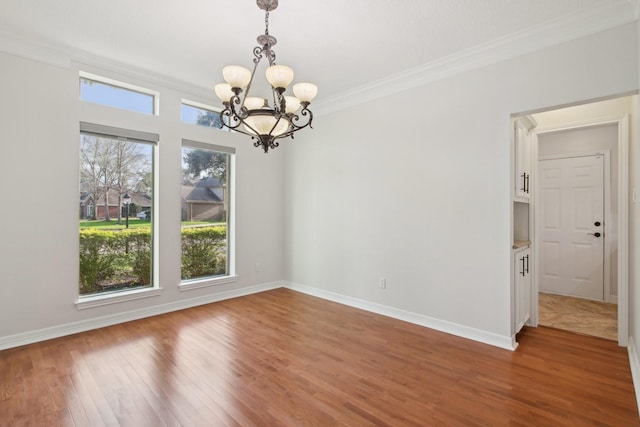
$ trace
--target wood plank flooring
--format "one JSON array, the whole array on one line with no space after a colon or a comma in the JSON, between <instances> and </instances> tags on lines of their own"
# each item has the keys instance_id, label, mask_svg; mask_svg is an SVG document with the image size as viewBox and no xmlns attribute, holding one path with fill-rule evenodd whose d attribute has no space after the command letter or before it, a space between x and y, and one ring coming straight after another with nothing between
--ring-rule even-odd
<instances>
[{"instance_id":1,"label":"wood plank flooring","mask_svg":"<svg viewBox=\"0 0 640 427\"><path fill-rule=\"evenodd\" d=\"M519 338L520 348L514 353L287 290L279 289L0 352L0 426L355 426L640 426L626 350L607 340L546 328L525 329Z\"/></svg>"}]
</instances>

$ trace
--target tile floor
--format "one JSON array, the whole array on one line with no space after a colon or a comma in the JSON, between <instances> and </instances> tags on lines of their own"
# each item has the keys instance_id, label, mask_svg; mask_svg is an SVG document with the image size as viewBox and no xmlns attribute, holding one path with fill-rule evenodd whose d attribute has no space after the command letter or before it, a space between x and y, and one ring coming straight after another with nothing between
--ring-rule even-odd
<instances>
[{"instance_id":1,"label":"tile floor","mask_svg":"<svg viewBox=\"0 0 640 427\"><path fill-rule=\"evenodd\" d=\"M617 305L578 298L551 294L539 293L539 324L592 336L596 336L613 340L617 340Z\"/></svg>"}]
</instances>

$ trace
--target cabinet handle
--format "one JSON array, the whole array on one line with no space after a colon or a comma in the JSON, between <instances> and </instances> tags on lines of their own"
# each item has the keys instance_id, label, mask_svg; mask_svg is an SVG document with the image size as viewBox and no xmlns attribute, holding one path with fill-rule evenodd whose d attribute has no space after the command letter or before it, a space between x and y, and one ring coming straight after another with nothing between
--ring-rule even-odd
<instances>
[{"instance_id":1,"label":"cabinet handle","mask_svg":"<svg viewBox=\"0 0 640 427\"><path fill-rule=\"evenodd\" d=\"M526 272L528 275L529 271L529 255L526 255Z\"/></svg>"},{"instance_id":2,"label":"cabinet handle","mask_svg":"<svg viewBox=\"0 0 640 427\"><path fill-rule=\"evenodd\" d=\"M523 190L527 193L529 193L529 189L530 175L525 173L525 190Z\"/></svg>"},{"instance_id":3,"label":"cabinet handle","mask_svg":"<svg viewBox=\"0 0 640 427\"><path fill-rule=\"evenodd\" d=\"M520 274L523 276L525 276L525 257L523 257L521 258L522 264L522 270Z\"/></svg>"},{"instance_id":4,"label":"cabinet handle","mask_svg":"<svg viewBox=\"0 0 640 427\"><path fill-rule=\"evenodd\" d=\"M523 186L520 191L527 192L527 182L526 173L524 173L521 175L523 179Z\"/></svg>"}]
</instances>

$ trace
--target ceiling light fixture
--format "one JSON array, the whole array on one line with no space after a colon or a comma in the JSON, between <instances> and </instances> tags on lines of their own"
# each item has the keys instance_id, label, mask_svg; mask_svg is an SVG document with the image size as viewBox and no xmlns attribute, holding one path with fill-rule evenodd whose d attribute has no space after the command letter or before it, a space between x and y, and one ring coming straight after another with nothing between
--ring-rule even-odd
<instances>
[{"instance_id":1,"label":"ceiling light fixture","mask_svg":"<svg viewBox=\"0 0 640 427\"><path fill-rule=\"evenodd\" d=\"M269 34L269 12L277 8L279 0L256 0L258 7L265 11L265 33L257 38L259 45L254 48L253 70L234 65L224 67L222 71L225 82L215 85L215 93L222 101L225 109L220 113L223 126L249 136L255 141L254 146L263 148L265 153L279 146L279 139L290 137L299 130L311 126L313 115L308 108L311 101L317 94L318 89L316 85L311 83L298 83L293 86L294 96L285 95L286 88L293 81L294 73L290 67L275 64L276 55L272 48L277 42L276 38ZM268 60L269 66L266 70L266 77L271 86L272 96L272 106L267 99L249 96L257 66L264 56Z\"/></svg>"}]
</instances>

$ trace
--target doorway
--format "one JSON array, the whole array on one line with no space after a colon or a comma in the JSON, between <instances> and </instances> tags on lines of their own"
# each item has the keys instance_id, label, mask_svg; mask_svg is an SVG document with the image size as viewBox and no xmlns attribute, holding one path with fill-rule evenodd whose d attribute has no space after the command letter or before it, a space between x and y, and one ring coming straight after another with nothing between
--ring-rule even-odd
<instances>
[{"instance_id":1,"label":"doorway","mask_svg":"<svg viewBox=\"0 0 640 427\"><path fill-rule=\"evenodd\" d=\"M534 114L538 126L534 131L534 160L545 165L536 172L537 185L534 206L534 232L533 245L535 249L531 325L544 324L541 314L549 305L563 308L557 317L565 321L572 317L583 327L588 325L589 321L578 307L583 302L613 307L613 317L617 327L617 342L625 347L628 339L628 167L625 161L628 151L628 115L631 110L632 98L628 97L560 110ZM583 172L590 169L590 175L603 176L602 208L592 202L599 189L585 189L584 185L574 185L574 199L570 204L564 197L554 200L561 190L552 188L557 176L563 168L582 171L572 179L587 179ZM574 220L573 231L562 236L568 248L563 256L561 245L556 243L548 226L553 215L566 215L566 208ZM551 206L541 207L545 198L544 190ZM560 301L548 301L549 294ZM587 187L600 187L591 182ZM587 312L597 311L592 306ZM547 225L542 221L546 214Z\"/></svg>"}]
</instances>

